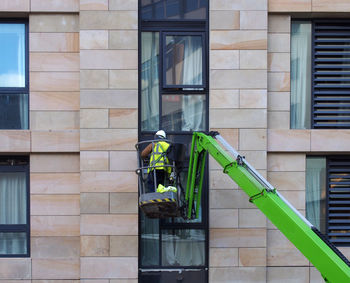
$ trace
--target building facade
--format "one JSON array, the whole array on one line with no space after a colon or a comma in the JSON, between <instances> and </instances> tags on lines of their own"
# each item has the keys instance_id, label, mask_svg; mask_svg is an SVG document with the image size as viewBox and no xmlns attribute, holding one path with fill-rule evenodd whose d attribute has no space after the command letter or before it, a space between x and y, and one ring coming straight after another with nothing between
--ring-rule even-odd
<instances>
[{"instance_id":1,"label":"building facade","mask_svg":"<svg viewBox=\"0 0 350 283\"><path fill-rule=\"evenodd\" d=\"M192 130L216 130L286 197L292 204L335 243L346 257L350 258L349 196L350 146L350 75L347 63L350 58L350 23L347 19L350 8L349 0L166 0L1 0L0 5L0 232L0 283L78 283L195 282L324 282L319 273L301 253L248 201L248 197L224 174L218 164L210 158L200 220L196 222L172 221L148 221L138 209L138 191L136 143L151 137L158 128L166 129L171 139L189 144ZM188 75L177 77L179 69Z\"/></svg>"}]
</instances>

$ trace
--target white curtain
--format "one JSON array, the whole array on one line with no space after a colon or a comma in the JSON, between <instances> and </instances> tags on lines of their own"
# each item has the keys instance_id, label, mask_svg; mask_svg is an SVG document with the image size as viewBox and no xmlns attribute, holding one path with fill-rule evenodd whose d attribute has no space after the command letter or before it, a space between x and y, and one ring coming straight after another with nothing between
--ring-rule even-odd
<instances>
[{"instance_id":1,"label":"white curtain","mask_svg":"<svg viewBox=\"0 0 350 283\"><path fill-rule=\"evenodd\" d=\"M316 227L323 233L325 222L325 207L322 205L325 203L326 193L326 188L325 184L326 180L326 162L325 158L317 157L308 157L306 163L306 218Z\"/></svg>"},{"instance_id":2,"label":"white curtain","mask_svg":"<svg viewBox=\"0 0 350 283\"><path fill-rule=\"evenodd\" d=\"M183 85L200 85L204 82L202 81L203 73L202 40L201 36L184 36L183 39L185 45L184 56ZM204 102L203 96L199 95L184 95L182 105L183 114L182 121L183 121L182 130L185 131L191 131L204 130L204 119L205 115Z\"/></svg>"},{"instance_id":3,"label":"white curtain","mask_svg":"<svg viewBox=\"0 0 350 283\"><path fill-rule=\"evenodd\" d=\"M182 120L182 130L185 131L192 131L205 130L205 126L204 119L205 115L204 100L204 96L202 95L185 95L183 96L182 107L182 115L183 113Z\"/></svg>"},{"instance_id":4,"label":"white curtain","mask_svg":"<svg viewBox=\"0 0 350 283\"><path fill-rule=\"evenodd\" d=\"M148 218L141 212L141 256L141 261L143 266L158 266L159 264L159 219L152 219Z\"/></svg>"},{"instance_id":5,"label":"white curtain","mask_svg":"<svg viewBox=\"0 0 350 283\"><path fill-rule=\"evenodd\" d=\"M292 26L291 41L291 123L291 129L307 129L311 128L311 22L293 22Z\"/></svg>"},{"instance_id":6,"label":"white curtain","mask_svg":"<svg viewBox=\"0 0 350 283\"><path fill-rule=\"evenodd\" d=\"M169 230L162 234L162 266L197 266L205 264L205 234L203 230L193 230L180 229L178 230L173 230L174 232Z\"/></svg>"},{"instance_id":7,"label":"white curtain","mask_svg":"<svg viewBox=\"0 0 350 283\"><path fill-rule=\"evenodd\" d=\"M184 54L183 77L183 85L202 85L202 80L203 70L202 63L203 59L202 54L202 36L181 36L181 40L183 41L184 45Z\"/></svg>"},{"instance_id":8,"label":"white curtain","mask_svg":"<svg viewBox=\"0 0 350 283\"><path fill-rule=\"evenodd\" d=\"M158 70L159 58L159 32L142 32L141 37L142 44L141 57L142 64L141 69L141 105L141 129L150 131L153 130L158 130L159 124L159 74Z\"/></svg>"},{"instance_id":9,"label":"white curtain","mask_svg":"<svg viewBox=\"0 0 350 283\"><path fill-rule=\"evenodd\" d=\"M27 211L26 200L26 174L21 172L12 173L0 173L0 224L4 225L19 224L26 224L26 215ZM12 254L25 253L25 233L0 233L0 254Z\"/></svg>"},{"instance_id":10,"label":"white curtain","mask_svg":"<svg viewBox=\"0 0 350 283\"><path fill-rule=\"evenodd\" d=\"M25 87L25 24L0 24L0 40L2 43L0 46L0 60L2 63L0 66L0 87Z\"/></svg>"}]
</instances>

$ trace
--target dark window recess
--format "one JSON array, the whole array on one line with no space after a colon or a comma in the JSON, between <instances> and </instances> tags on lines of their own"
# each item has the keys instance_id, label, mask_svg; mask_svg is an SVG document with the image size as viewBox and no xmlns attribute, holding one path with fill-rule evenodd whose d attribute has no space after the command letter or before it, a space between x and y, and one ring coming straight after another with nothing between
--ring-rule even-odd
<instances>
[{"instance_id":1,"label":"dark window recess","mask_svg":"<svg viewBox=\"0 0 350 283\"><path fill-rule=\"evenodd\" d=\"M350 20L315 20L313 23L313 103L312 120L313 128L317 129L326 128L333 128L350 129Z\"/></svg>"},{"instance_id":2,"label":"dark window recess","mask_svg":"<svg viewBox=\"0 0 350 283\"><path fill-rule=\"evenodd\" d=\"M350 158L330 157L328 160L327 172L328 180L327 201L328 199L328 217L327 221L328 227L327 226L329 241L338 246L350 246Z\"/></svg>"},{"instance_id":3,"label":"dark window recess","mask_svg":"<svg viewBox=\"0 0 350 283\"><path fill-rule=\"evenodd\" d=\"M29 98L28 94L0 94L0 129L28 129L28 117L29 113L28 112Z\"/></svg>"}]
</instances>

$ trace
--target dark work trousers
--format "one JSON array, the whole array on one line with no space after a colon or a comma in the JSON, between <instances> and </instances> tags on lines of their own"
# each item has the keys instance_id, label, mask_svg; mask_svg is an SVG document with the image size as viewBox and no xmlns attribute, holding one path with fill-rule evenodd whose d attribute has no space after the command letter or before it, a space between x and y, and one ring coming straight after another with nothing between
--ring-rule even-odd
<instances>
[{"instance_id":1,"label":"dark work trousers","mask_svg":"<svg viewBox=\"0 0 350 283\"><path fill-rule=\"evenodd\" d=\"M147 184L146 193L150 193L155 192L159 184L166 185L164 184L166 173L164 170L153 170L153 171L149 173L147 180ZM154 178L155 177L156 177L156 183L155 185ZM155 171L155 173L153 172ZM155 174L156 176L154 176Z\"/></svg>"}]
</instances>

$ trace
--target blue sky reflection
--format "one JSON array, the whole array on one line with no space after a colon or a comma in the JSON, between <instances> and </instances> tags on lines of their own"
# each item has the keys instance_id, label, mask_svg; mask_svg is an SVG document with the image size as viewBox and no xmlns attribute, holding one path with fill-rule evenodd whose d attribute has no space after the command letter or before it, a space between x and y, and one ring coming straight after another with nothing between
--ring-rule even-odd
<instances>
[{"instance_id":1,"label":"blue sky reflection","mask_svg":"<svg viewBox=\"0 0 350 283\"><path fill-rule=\"evenodd\" d=\"M25 24L0 24L0 87L25 87Z\"/></svg>"}]
</instances>

